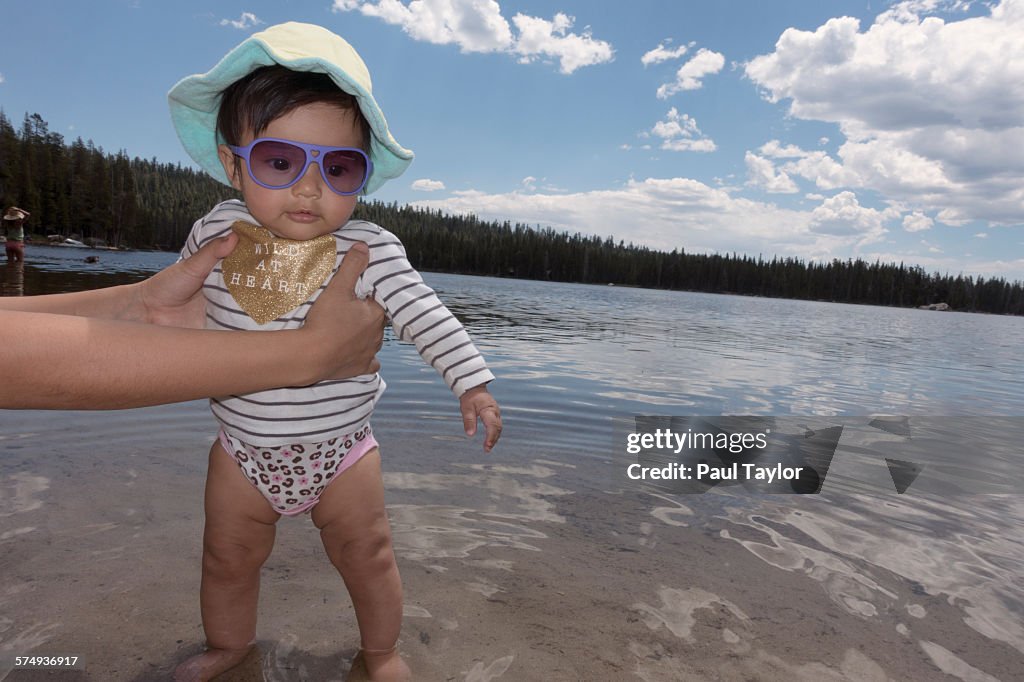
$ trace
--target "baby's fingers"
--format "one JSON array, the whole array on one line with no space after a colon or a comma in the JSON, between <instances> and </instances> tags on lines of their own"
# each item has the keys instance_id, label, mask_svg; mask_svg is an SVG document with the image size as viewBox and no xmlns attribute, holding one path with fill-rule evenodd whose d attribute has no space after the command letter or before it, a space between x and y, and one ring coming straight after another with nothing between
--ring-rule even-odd
<instances>
[{"instance_id":1,"label":"baby's fingers","mask_svg":"<svg viewBox=\"0 0 1024 682\"><path fill-rule=\"evenodd\" d=\"M496 405L483 407L479 413L480 418L484 425L486 434L485 436L484 447L485 452L490 452L499 439L502 431L502 422L499 409Z\"/></svg>"},{"instance_id":2,"label":"baby's fingers","mask_svg":"<svg viewBox=\"0 0 1024 682\"><path fill-rule=\"evenodd\" d=\"M477 412L475 406L471 404L463 404L461 408L464 430L467 435L471 437L476 434Z\"/></svg>"}]
</instances>

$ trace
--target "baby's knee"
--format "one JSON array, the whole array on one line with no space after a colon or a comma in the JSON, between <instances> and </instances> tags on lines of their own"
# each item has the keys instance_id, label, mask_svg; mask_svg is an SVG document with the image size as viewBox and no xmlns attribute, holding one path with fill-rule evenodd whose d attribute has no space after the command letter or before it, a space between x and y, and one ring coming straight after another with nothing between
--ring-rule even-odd
<instances>
[{"instance_id":1,"label":"baby's knee","mask_svg":"<svg viewBox=\"0 0 1024 682\"><path fill-rule=\"evenodd\" d=\"M233 542L223 542L208 538L204 540L203 551L203 570L205 574L226 580L242 580L250 578L253 574L257 574L270 554L270 548L245 543Z\"/></svg>"},{"instance_id":2,"label":"baby's knee","mask_svg":"<svg viewBox=\"0 0 1024 682\"><path fill-rule=\"evenodd\" d=\"M356 537L343 540L332 539L331 534L323 534L324 546L333 563L342 571L363 570L375 574L387 570L395 562L392 544L390 526L385 522L368 527Z\"/></svg>"}]
</instances>

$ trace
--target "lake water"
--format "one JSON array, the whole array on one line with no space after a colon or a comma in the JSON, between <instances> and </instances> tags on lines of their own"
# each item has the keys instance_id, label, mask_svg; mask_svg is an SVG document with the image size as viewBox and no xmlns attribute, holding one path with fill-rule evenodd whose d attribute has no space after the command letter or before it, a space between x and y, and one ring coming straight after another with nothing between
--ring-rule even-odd
<instances>
[{"instance_id":1,"label":"lake water","mask_svg":"<svg viewBox=\"0 0 1024 682\"><path fill-rule=\"evenodd\" d=\"M849 615L870 621L892 604L895 581L910 584L912 594L940 595L951 604L957 626L996 647L983 655L965 655L935 633L920 638L917 653L948 674L964 679L1012 679L983 677L978 659L987 657L1009 670L1024 660L1024 508L1019 485L1023 459L1017 445L1024 440L1024 370L1019 356L1023 319L983 315L424 273L425 279L464 323L499 379L491 386L502 407L506 432L493 457L540 455L556 464L575 467L579 493L594 496L628 488L612 421L640 415L756 415L805 420L847 420L833 479L844 483L815 496L755 496L730 491L700 496L654 495L654 517L669 525L700 527L722 542L743 549L756 563L809 578ZM868 451L887 442L867 424L873 414L907 417L916 434L943 436L943 424L970 446L961 453L1004 486L960 491L1010 494L934 496L897 495L884 475L885 463ZM388 333L380 358L389 388L377 413L390 432L406 438L456 439L460 430L456 402L411 345L398 342ZM23 270L3 265L4 294L50 293L133 281L174 261L174 254L113 252L29 246ZM924 618L924 608L908 607L909 621ZM85 263L87 255L99 256L98 264ZM894 626L905 639L907 624Z\"/></svg>"},{"instance_id":2,"label":"lake water","mask_svg":"<svg viewBox=\"0 0 1024 682\"><path fill-rule=\"evenodd\" d=\"M883 414L1024 416L1024 365L1019 361L1023 318L786 300L424 273L424 277L466 325L497 371L510 409L528 408L539 426L550 416L561 423L590 424L610 416L656 412L699 414L850 415ZM4 293L42 294L133 282L173 262L175 255L161 252L121 252L30 246L23 274L17 275L13 266L3 266ZM389 338L383 359L398 358L404 379L406 361L416 357L413 348ZM88 255L98 256L99 263L84 262Z\"/></svg>"}]
</instances>

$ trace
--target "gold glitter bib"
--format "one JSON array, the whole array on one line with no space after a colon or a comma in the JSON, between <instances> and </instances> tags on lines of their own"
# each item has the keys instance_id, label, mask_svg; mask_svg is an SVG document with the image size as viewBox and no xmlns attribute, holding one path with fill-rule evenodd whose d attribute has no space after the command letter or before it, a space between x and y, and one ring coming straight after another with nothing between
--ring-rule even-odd
<instances>
[{"instance_id":1,"label":"gold glitter bib","mask_svg":"<svg viewBox=\"0 0 1024 682\"><path fill-rule=\"evenodd\" d=\"M324 235L308 241L298 241L274 237L267 229L242 221L235 221L231 229L241 237L236 247L222 262L223 277L228 290L241 309L260 325L265 324L296 308L308 299L325 280L334 267L336 260L336 241L331 235Z\"/></svg>"}]
</instances>

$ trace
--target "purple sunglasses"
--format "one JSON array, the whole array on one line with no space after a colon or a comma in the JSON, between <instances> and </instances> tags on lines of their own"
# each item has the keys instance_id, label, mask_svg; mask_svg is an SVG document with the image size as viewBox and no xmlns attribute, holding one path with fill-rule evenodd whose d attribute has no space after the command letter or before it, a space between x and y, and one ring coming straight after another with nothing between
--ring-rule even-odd
<instances>
[{"instance_id":1,"label":"purple sunglasses","mask_svg":"<svg viewBox=\"0 0 1024 682\"><path fill-rule=\"evenodd\" d=\"M337 194L346 196L356 194L362 191L372 171L372 162L362 149L347 147L327 147L274 138L257 138L245 147L228 145L232 152L246 161L249 174L253 181L264 188L273 189L284 189L296 184L304 174L310 163L317 164L325 183Z\"/></svg>"}]
</instances>

